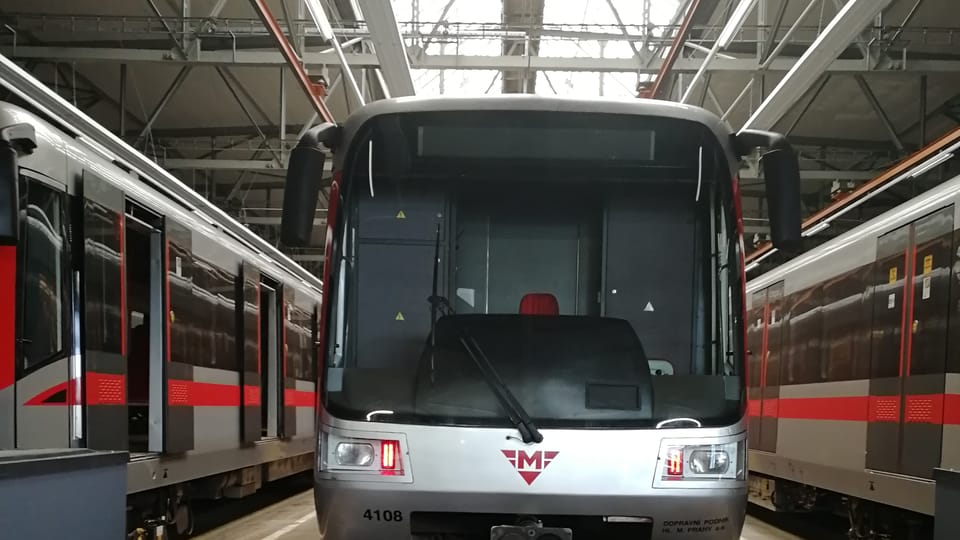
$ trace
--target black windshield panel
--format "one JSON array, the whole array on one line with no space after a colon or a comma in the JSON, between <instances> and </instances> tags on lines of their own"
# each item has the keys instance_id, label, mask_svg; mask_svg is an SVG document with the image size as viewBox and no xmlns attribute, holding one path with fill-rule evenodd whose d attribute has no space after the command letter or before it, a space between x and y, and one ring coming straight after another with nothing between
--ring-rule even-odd
<instances>
[{"instance_id":1,"label":"black windshield panel","mask_svg":"<svg viewBox=\"0 0 960 540\"><path fill-rule=\"evenodd\" d=\"M329 291L322 399L328 413L343 419L424 424L515 427L481 355L539 428L647 428L675 418L692 418L709 427L736 424L745 410L739 257L729 160L713 134L698 124L671 119L603 115L468 111L461 113L386 115L346 144L341 217L335 223ZM423 157L417 154L417 128L455 124L487 134L512 126L597 133L601 140L622 138L614 148L571 149L571 159L536 157L548 149L516 151L508 158ZM449 141L452 154L469 154L468 141L459 135ZM625 155L623 141L649 147ZM431 297L446 298L440 318ZM484 353L472 359L468 348Z\"/></svg>"},{"instance_id":2,"label":"black windshield panel","mask_svg":"<svg viewBox=\"0 0 960 540\"><path fill-rule=\"evenodd\" d=\"M456 315L441 318L437 323L436 346L433 357L425 353L419 366L414 415L444 417L451 421L490 417L499 414L499 404L478 375L460 340L465 335L472 337L481 348L499 374L535 421L635 421L651 419L651 374L641 343L629 323L618 319L582 316Z\"/></svg>"}]
</instances>

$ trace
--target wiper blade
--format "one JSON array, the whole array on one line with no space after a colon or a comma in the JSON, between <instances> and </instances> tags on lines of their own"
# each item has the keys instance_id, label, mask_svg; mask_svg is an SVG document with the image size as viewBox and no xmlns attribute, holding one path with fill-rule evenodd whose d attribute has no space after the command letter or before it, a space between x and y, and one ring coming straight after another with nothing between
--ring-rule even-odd
<instances>
[{"instance_id":1,"label":"wiper blade","mask_svg":"<svg viewBox=\"0 0 960 540\"><path fill-rule=\"evenodd\" d=\"M464 349L480 370L485 380L507 413L508 418L518 430L524 443L539 443L543 440L543 436L528 414L501 378L475 339L464 329L461 333L459 340Z\"/></svg>"}]
</instances>

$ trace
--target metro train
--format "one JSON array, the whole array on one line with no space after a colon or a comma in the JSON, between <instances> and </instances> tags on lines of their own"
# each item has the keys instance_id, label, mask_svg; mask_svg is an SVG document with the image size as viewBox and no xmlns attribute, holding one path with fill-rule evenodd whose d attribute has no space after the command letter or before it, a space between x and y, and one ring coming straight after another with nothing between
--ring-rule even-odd
<instances>
[{"instance_id":1,"label":"metro train","mask_svg":"<svg viewBox=\"0 0 960 540\"><path fill-rule=\"evenodd\" d=\"M341 126L326 122L307 131L291 154L285 191L281 241L292 247L309 242L327 149L334 155L320 321L321 368L314 500L323 539L670 539L731 540L740 538L747 501L746 476L747 411L742 227L736 178L740 157L763 147L775 246L791 247L800 241L799 175L796 155L782 136L749 130L735 135L713 115L699 108L646 100L577 100L524 95L475 98L409 98L379 101L355 111Z\"/></svg>"},{"instance_id":2,"label":"metro train","mask_svg":"<svg viewBox=\"0 0 960 540\"><path fill-rule=\"evenodd\" d=\"M0 449L71 448L129 451L127 474L130 529L148 520L165 525L168 538L191 533L191 499L240 497L256 491L263 483L311 469L315 432L317 307L321 301L319 280L145 158L139 155L3 58L0 81L33 110L0 101L0 408Z\"/></svg>"},{"instance_id":3,"label":"metro train","mask_svg":"<svg viewBox=\"0 0 960 540\"><path fill-rule=\"evenodd\" d=\"M852 539L895 538L930 538L935 495L934 469L960 467L960 213L960 177L956 177L889 211L748 282L749 413L750 500L780 511L841 510L850 516Z\"/></svg>"}]
</instances>

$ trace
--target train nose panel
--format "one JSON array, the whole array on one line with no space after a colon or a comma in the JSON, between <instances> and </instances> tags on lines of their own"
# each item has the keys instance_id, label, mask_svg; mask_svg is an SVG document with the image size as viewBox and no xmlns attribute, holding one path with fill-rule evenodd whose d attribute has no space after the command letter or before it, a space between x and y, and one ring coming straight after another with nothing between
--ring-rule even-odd
<instances>
[{"instance_id":1,"label":"train nose panel","mask_svg":"<svg viewBox=\"0 0 960 540\"><path fill-rule=\"evenodd\" d=\"M343 423L336 427L325 426L321 442L316 494L318 517L325 540L337 540L360 537L405 540L412 538L510 538L522 534L546 540L577 538L733 540L740 535L746 504L746 490L739 450L745 439L740 425L719 429L636 430L545 430L542 444L523 444L510 429ZM336 460L351 462L351 466L336 466ZM706 475L711 468L727 472ZM386 470L384 464L396 463L394 470ZM528 515L534 522L523 522Z\"/></svg>"}]
</instances>

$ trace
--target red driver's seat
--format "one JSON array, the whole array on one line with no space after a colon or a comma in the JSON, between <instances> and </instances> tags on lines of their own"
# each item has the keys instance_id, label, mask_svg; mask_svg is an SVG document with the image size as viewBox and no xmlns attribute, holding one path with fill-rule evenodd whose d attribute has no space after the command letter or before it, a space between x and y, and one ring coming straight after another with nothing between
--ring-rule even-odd
<instances>
[{"instance_id":1,"label":"red driver's seat","mask_svg":"<svg viewBox=\"0 0 960 540\"><path fill-rule=\"evenodd\" d=\"M519 312L523 315L535 315L558 316L559 312L558 302L554 295L547 293L530 293L523 296L520 303Z\"/></svg>"}]
</instances>

